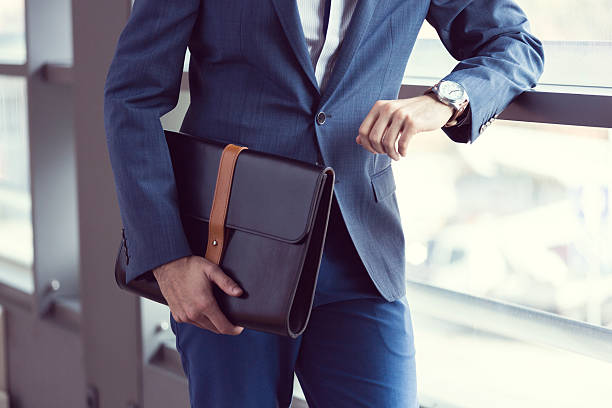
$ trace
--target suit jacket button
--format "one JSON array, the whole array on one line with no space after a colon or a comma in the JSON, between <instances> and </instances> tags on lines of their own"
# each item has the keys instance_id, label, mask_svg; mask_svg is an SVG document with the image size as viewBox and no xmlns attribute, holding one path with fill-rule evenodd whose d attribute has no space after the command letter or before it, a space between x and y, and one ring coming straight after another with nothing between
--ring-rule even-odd
<instances>
[{"instance_id":1,"label":"suit jacket button","mask_svg":"<svg viewBox=\"0 0 612 408\"><path fill-rule=\"evenodd\" d=\"M316 119L317 124L322 125L324 124L326 120L326 116L325 112L322 111L317 114Z\"/></svg>"}]
</instances>

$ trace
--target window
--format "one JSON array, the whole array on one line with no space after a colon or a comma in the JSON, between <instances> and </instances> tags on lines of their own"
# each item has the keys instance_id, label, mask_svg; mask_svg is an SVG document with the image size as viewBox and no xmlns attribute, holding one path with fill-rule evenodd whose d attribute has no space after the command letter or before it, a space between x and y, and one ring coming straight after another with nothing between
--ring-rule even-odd
<instances>
[{"instance_id":1,"label":"window","mask_svg":"<svg viewBox=\"0 0 612 408\"><path fill-rule=\"evenodd\" d=\"M0 0L0 64L10 63L15 64L24 64L26 59L26 54L24 22L24 4L23 0Z\"/></svg>"},{"instance_id":2,"label":"window","mask_svg":"<svg viewBox=\"0 0 612 408\"><path fill-rule=\"evenodd\" d=\"M32 292L33 237L32 232L28 136L27 129L27 110L26 81L25 77L0 75L0 281L8 283L27 292ZM4 65L9 72L19 64L25 63L24 6L23 1L0 0L0 63Z\"/></svg>"},{"instance_id":3,"label":"window","mask_svg":"<svg viewBox=\"0 0 612 408\"><path fill-rule=\"evenodd\" d=\"M21 78L14 78L0 77L0 226L0 259L4 259L25 267L30 267L32 263L32 236L30 214L29 179L29 166L27 142L25 125L26 121L25 102L25 81Z\"/></svg>"},{"instance_id":4,"label":"window","mask_svg":"<svg viewBox=\"0 0 612 408\"><path fill-rule=\"evenodd\" d=\"M554 407L558 408L583 407L609 407L612 400L607 384L612 373L612 365L608 362L557 349L498 335L488 331L482 331L466 325L455 324L431 317L423 313L413 313L417 368L417 379L420 404L427 408L463 407L530 408Z\"/></svg>"},{"instance_id":5,"label":"window","mask_svg":"<svg viewBox=\"0 0 612 408\"><path fill-rule=\"evenodd\" d=\"M472 145L454 144L440 131L420 134L411 141L407 158L394 165L399 204L406 237L407 277L411 281L500 302L499 308L508 302L586 322L594 325L612 327L612 259L607 249L612 243L612 225L609 215L612 180L612 131L605 129L502 121L498 120ZM607 398L598 379L612 374L612 364L538 345L492 331L479 330L478 315L471 309L460 323L451 315L462 311L433 311L443 305L432 302L426 305L410 290L408 298L413 310L421 394L438 402L452 403L458 406L569 406L580 403L596 405ZM515 331L527 330L518 321L514 326ZM579 379L570 373L582 372ZM492 303L482 307L493 308Z\"/></svg>"},{"instance_id":6,"label":"window","mask_svg":"<svg viewBox=\"0 0 612 408\"><path fill-rule=\"evenodd\" d=\"M559 86L568 86L581 87L579 93L598 93L611 94L612 90L603 88L612 88L612 77L609 73L612 60L612 31L609 23L612 18L612 8L607 0L588 0L578 3L564 1L552 3L542 0L531 1L519 0L517 2L526 14L529 20L532 33L542 41L545 49L545 69L539 82L538 89L555 90ZM429 24L425 23L419 35L420 39L415 46L406 69L407 82L412 83L417 81L427 84L449 72L456 63L439 40L435 31Z\"/></svg>"},{"instance_id":7,"label":"window","mask_svg":"<svg viewBox=\"0 0 612 408\"><path fill-rule=\"evenodd\" d=\"M442 132L423 133L412 140L409 158L395 166L406 238L407 271L411 279L461 292L504 300L599 325L612 326L612 256L606 249L612 245L609 211L612 177L612 132L607 129L497 121L472 145L453 144Z\"/></svg>"},{"instance_id":8,"label":"window","mask_svg":"<svg viewBox=\"0 0 612 408\"><path fill-rule=\"evenodd\" d=\"M612 337L612 255L608 249L612 244L612 129L602 128L497 120L471 145L454 143L441 131L420 134L411 140L407 157L393 165L406 240L408 298L414 321L419 392L423 406L496 407L535 407L608 406L612 401L603 381L612 374L612 358L606 346ZM517 1L530 19L531 30L544 43L546 68L535 89L583 95L612 95L612 80L608 72L612 57L612 31L609 24L612 9L606 0L591 0L578 4ZM430 85L451 71L457 62L448 54L432 27L425 23L406 69L405 85Z\"/></svg>"}]
</instances>

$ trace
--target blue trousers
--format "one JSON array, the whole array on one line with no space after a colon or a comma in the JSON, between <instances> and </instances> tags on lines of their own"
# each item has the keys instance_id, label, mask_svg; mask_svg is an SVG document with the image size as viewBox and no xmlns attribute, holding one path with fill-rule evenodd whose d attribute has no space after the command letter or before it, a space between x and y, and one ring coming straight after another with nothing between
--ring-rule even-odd
<instances>
[{"instance_id":1,"label":"blue trousers","mask_svg":"<svg viewBox=\"0 0 612 408\"><path fill-rule=\"evenodd\" d=\"M332 206L311 316L306 330L297 339L246 329L236 336L216 334L188 323L178 323L170 316L171 326L176 338L176 344L189 385L191 408L258 408L289 407L292 399L294 371L305 394L309 408L342 407L417 408L415 352L411 316L406 297L389 303L378 292L367 273L349 236L335 197Z\"/></svg>"}]
</instances>

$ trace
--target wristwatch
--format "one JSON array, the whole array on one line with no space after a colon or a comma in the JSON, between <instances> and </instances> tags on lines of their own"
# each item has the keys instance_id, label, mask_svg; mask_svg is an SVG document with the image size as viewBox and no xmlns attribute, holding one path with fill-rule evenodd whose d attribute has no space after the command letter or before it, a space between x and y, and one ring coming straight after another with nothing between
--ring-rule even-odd
<instances>
[{"instance_id":1,"label":"wristwatch","mask_svg":"<svg viewBox=\"0 0 612 408\"><path fill-rule=\"evenodd\" d=\"M448 80L442 80L426 90L423 94L432 94L441 102L452 107L454 111L453 114L444 126L445 127L455 126L464 122L467 116L467 115L461 118L460 117L465 111L469 103L469 98L465 89L462 85L456 82Z\"/></svg>"}]
</instances>

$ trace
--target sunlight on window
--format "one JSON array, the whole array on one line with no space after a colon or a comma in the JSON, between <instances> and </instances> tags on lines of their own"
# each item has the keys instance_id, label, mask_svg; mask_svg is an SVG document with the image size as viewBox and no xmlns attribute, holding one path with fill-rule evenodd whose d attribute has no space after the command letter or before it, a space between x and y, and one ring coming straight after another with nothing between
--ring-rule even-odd
<instances>
[{"instance_id":1,"label":"sunlight on window","mask_svg":"<svg viewBox=\"0 0 612 408\"><path fill-rule=\"evenodd\" d=\"M612 130L596 128L513 122L498 120L471 145L454 143L441 131L419 134L410 141L407 157L393 163L399 205L406 238L407 278L451 290L522 305L602 326L612 327L612 252L612 224L610 214L612 199ZM612 374L612 364L569 352L539 346L440 320L421 308L413 312L419 385L422 402L443 403L464 407L537 407L612 406L605 382Z\"/></svg>"},{"instance_id":2,"label":"sunlight on window","mask_svg":"<svg viewBox=\"0 0 612 408\"><path fill-rule=\"evenodd\" d=\"M33 252L32 245L31 204L29 189L29 155L26 124L26 99L25 78L0 77L0 269L5 270L9 267L31 268Z\"/></svg>"},{"instance_id":3,"label":"sunlight on window","mask_svg":"<svg viewBox=\"0 0 612 408\"><path fill-rule=\"evenodd\" d=\"M24 4L23 0L0 0L0 63L6 63L21 64L26 61L26 53L24 21Z\"/></svg>"},{"instance_id":4,"label":"sunlight on window","mask_svg":"<svg viewBox=\"0 0 612 408\"><path fill-rule=\"evenodd\" d=\"M612 375L612 364L562 350L535 345L453 324L440 321L419 313L413 313L415 340L418 392L422 406L429 407L500 408L544 408L607 407L612 406L612 397L609 391L609 379Z\"/></svg>"},{"instance_id":5,"label":"sunlight on window","mask_svg":"<svg viewBox=\"0 0 612 408\"><path fill-rule=\"evenodd\" d=\"M519 0L517 2L529 19L531 32L543 42L545 58L544 71L538 83L540 85L566 85L585 87L579 93L602 93L601 89L587 89L590 88L612 87L612 77L609 73L612 62L612 31L610 23L612 19L612 6L609 0L587 0L579 3L566 1L552 3L544 0L527 1ZM446 75L457 63L448 53L439 40L434 28L425 22L406 68L405 83L414 83L420 80L429 83Z\"/></svg>"},{"instance_id":6,"label":"sunlight on window","mask_svg":"<svg viewBox=\"0 0 612 408\"><path fill-rule=\"evenodd\" d=\"M406 240L407 270L410 279L466 293L513 302L599 325L612 326L612 254L604 249L612 245L612 227L609 204L612 191L612 131L605 129L509 122L498 120L471 145L456 144L440 131L421 134L412 139L407 157L393 165Z\"/></svg>"}]
</instances>

